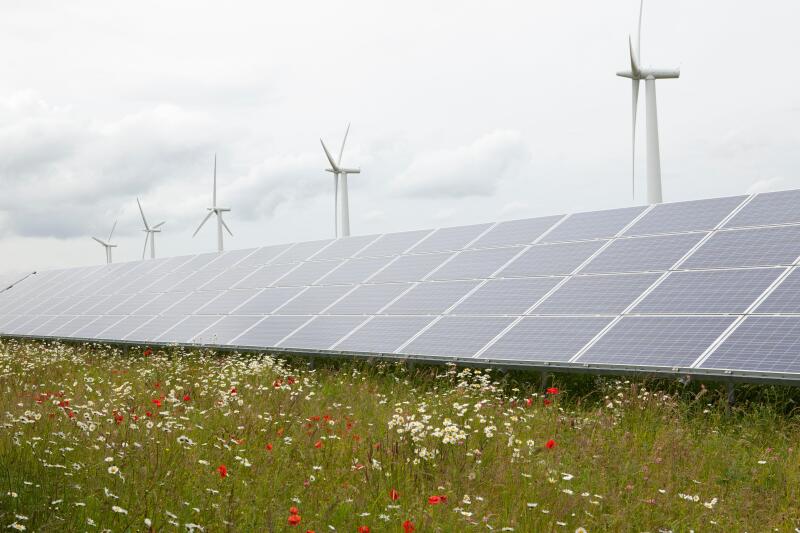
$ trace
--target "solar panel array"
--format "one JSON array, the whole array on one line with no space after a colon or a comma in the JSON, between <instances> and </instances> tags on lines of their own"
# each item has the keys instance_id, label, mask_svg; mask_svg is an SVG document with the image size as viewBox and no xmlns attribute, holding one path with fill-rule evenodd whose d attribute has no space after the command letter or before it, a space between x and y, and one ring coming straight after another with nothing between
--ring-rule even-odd
<instances>
[{"instance_id":1,"label":"solar panel array","mask_svg":"<svg viewBox=\"0 0 800 533\"><path fill-rule=\"evenodd\" d=\"M0 335L167 344L199 344L258 349L307 350L333 354L354 352L559 368L658 371L790 380L800 376L800 190L436 229L318 241L39 273L0 293Z\"/></svg>"}]
</instances>

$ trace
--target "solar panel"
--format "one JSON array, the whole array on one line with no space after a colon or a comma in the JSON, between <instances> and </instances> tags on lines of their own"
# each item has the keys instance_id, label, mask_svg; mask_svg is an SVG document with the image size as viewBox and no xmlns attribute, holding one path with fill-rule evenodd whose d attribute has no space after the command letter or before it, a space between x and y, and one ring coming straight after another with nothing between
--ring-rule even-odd
<instances>
[{"instance_id":1,"label":"solar panel","mask_svg":"<svg viewBox=\"0 0 800 533\"><path fill-rule=\"evenodd\" d=\"M280 342L279 346L284 347L306 349L328 349L349 332L364 321L364 317L348 316L318 316L286 339Z\"/></svg>"},{"instance_id":2,"label":"solar panel","mask_svg":"<svg viewBox=\"0 0 800 533\"><path fill-rule=\"evenodd\" d=\"M372 282L389 282L418 281L423 279L446 260L453 255L450 253L441 253L437 254L431 254L409 255L400 256L381 271L375 274L369 281Z\"/></svg>"},{"instance_id":3,"label":"solar panel","mask_svg":"<svg viewBox=\"0 0 800 533\"><path fill-rule=\"evenodd\" d=\"M621 272L658 271L668 270L690 250L699 243L706 233L689 233L672 235L618 239L613 242L580 271L586 273L608 273Z\"/></svg>"},{"instance_id":4,"label":"solar panel","mask_svg":"<svg viewBox=\"0 0 800 533\"><path fill-rule=\"evenodd\" d=\"M521 315L543 297L563 279L558 277L546 277L544 278L526 278L496 279L490 280L484 284L452 310L450 314L481 315Z\"/></svg>"},{"instance_id":5,"label":"solar panel","mask_svg":"<svg viewBox=\"0 0 800 533\"><path fill-rule=\"evenodd\" d=\"M338 344L332 347L337 350L344 351L384 353L391 353L395 351L419 331L432 321L432 317L422 316L376 316Z\"/></svg>"},{"instance_id":6,"label":"solar panel","mask_svg":"<svg viewBox=\"0 0 800 533\"><path fill-rule=\"evenodd\" d=\"M440 360L465 357L530 367L633 370L765 378L778 377L800 382L794 321L800 318L800 191L685 202L382 235L369 235L100 266L56 270L35 274L0 294L0 332L6 335L152 343L232 345L263 349L308 349L328 353L343 351L433 356Z\"/></svg>"},{"instance_id":7,"label":"solar panel","mask_svg":"<svg viewBox=\"0 0 800 533\"><path fill-rule=\"evenodd\" d=\"M734 216L725 226L730 227L753 226L794 223L800 222L800 190L793 190L758 194Z\"/></svg>"},{"instance_id":8,"label":"solar panel","mask_svg":"<svg viewBox=\"0 0 800 533\"><path fill-rule=\"evenodd\" d=\"M536 317L524 317L478 357L484 359L505 360L552 361L567 362L604 328L613 320L609 317Z\"/></svg>"},{"instance_id":9,"label":"solar panel","mask_svg":"<svg viewBox=\"0 0 800 533\"><path fill-rule=\"evenodd\" d=\"M643 314L688 314L743 313L771 285L784 270L775 268L708 271L687 271L673 272L639 303L631 312Z\"/></svg>"},{"instance_id":10,"label":"solar panel","mask_svg":"<svg viewBox=\"0 0 800 533\"><path fill-rule=\"evenodd\" d=\"M478 281L454 281L450 282L426 282L418 284L383 311L387 314L400 315L427 314L441 314L456 303L472 289L478 285Z\"/></svg>"},{"instance_id":11,"label":"solar panel","mask_svg":"<svg viewBox=\"0 0 800 533\"><path fill-rule=\"evenodd\" d=\"M659 278L659 274L623 274L619 275L596 275L572 277L531 312L535 314L619 314L623 311L652 284Z\"/></svg>"},{"instance_id":12,"label":"solar panel","mask_svg":"<svg viewBox=\"0 0 800 533\"><path fill-rule=\"evenodd\" d=\"M800 317L760 317L752 316L747 318L738 327L699 367L707 369L739 369L762 372L800 373Z\"/></svg>"},{"instance_id":13,"label":"solar panel","mask_svg":"<svg viewBox=\"0 0 800 533\"><path fill-rule=\"evenodd\" d=\"M793 269L790 274L786 277L756 309L754 313L800 313L800 271Z\"/></svg>"},{"instance_id":14,"label":"solar panel","mask_svg":"<svg viewBox=\"0 0 800 533\"><path fill-rule=\"evenodd\" d=\"M410 250L414 253L420 253L459 250L478 237L492 225L489 224L479 224L475 225L443 228L437 230Z\"/></svg>"},{"instance_id":15,"label":"solar panel","mask_svg":"<svg viewBox=\"0 0 800 533\"><path fill-rule=\"evenodd\" d=\"M308 316L268 316L230 341L231 344L242 346L265 347L275 347L278 342L308 321L312 317Z\"/></svg>"},{"instance_id":16,"label":"solar panel","mask_svg":"<svg viewBox=\"0 0 800 533\"><path fill-rule=\"evenodd\" d=\"M660 204L655 206L624 233L628 236L667 233L674 233L713 229L747 198L746 196L729 197Z\"/></svg>"},{"instance_id":17,"label":"solar panel","mask_svg":"<svg viewBox=\"0 0 800 533\"><path fill-rule=\"evenodd\" d=\"M734 317L685 316L659 317L624 317L577 359L578 363L594 363L656 367L688 367L734 322Z\"/></svg>"},{"instance_id":18,"label":"solar panel","mask_svg":"<svg viewBox=\"0 0 800 533\"><path fill-rule=\"evenodd\" d=\"M614 236L646 209L645 207L629 207L604 211L590 212L573 214L568 217L543 238L541 242L560 242L606 238Z\"/></svg>"},{"instance_id":19,"label":"solar panel","mask_svg":"<svg viewBox=\"0 0 800 533\"><path fill-rule=\"evenodd\" d=\"M721 231L716 233L681 264L681 268L692 269L790 265L800 256L800 226L787 226L766 228Z\"/></svg>"},{"instance_id":20,"label":"solar panel","mask_svg":"<svg viewBox=\"0 0 800 533\"><path fill-rule=\"evenodd\" d=\"M606 241L591 241L574 243L545 245L534 245L497 274L498 276L509 277L526 277L548 275L563 275L570 274L603 246Z\"/></svg>"},{"instance_id":21,"label":"solar panel","mask_svg":"<svg viewBox=\"0 0 800 533\"><path fill-rule=\"evenodd\" d=\"M531 244L561 219L563 215L544 217L510 221L499 223L476 241L472 246L477 248L501 246L507 246Z\"/></svg>"},{"instance_id":22,"label":"solar panel","mask_svg":"<svg viewBox=\"0 0 800 533\"><path fill-rule=\"evenodd\" d=\"M466 317L446 316L437 322L406 346L396 351L400 353L424 355L442 355L460 357L472 357L490 341L505 329L514 320L509 317Z\"/></svg>"},{"instance_id":23,"label":"solar panel","mask_svg":"<svg viewBox=\"0 0 800 533\"><path fill-rule=\"evenodd\" d=\"M524 249L516 247L512 248L498 248L462 251L430 275L427 279L436 280L475 279L487 278L502 267Z\"/></svg>"}]
</instances>

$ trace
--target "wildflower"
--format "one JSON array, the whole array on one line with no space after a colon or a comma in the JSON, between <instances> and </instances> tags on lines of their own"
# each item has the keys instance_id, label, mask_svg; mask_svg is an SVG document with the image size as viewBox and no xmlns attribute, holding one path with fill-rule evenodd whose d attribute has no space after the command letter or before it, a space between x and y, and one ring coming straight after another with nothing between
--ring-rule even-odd
<instances>
[{"instance_id":1,"label":"wildflower","mask_svg":"<svg viewBox=\"0 0 800 533\"><path fill-rule=\"evenodd\" d=\"M555 447L556 446L556 442L552 439L551 439L546 442L545 446L547 449L551 449Z\"/></svg>"},{"instance_id":2,"label":"wildflower","mask_svg":"<svg viewBox=\"0 0 800 533\"><path fill-rule=\"evenodd\" d=\"M531 407L533 403L533 399L531 398L527 398L525 401L525 403L527 407Z\"/></svg>"},{"instance_id":3,"label":"wildflower","mask_svg":"<svg viewBox=\"0 0 800 533\"><path fill-rule=\"evenodd\" d=\"M109 474L116 475L118 472L119 474L119 469L117 466L111 465L113 466L109 466L107 470Z\"/></svg>"},{"instance_id":4,"label":"wildflower","mask_svg":"<svg viewBox=\"0 0 800 533\"><path fill-rule=\"evenodd\" d=\"M546 393L552 395L556 395L559 393L559 389L556 387L550 387L546 389Z\"/></svg>"},{"instance_id":5,"label":"wildflower","mask_svg":"<svg viewBox=\"0 0 800 533\"><path fill-rule=\"evenodd\" d=\"M273 445L271 443L267 443L265 447L266 450L268 451L272 451L273 449Z\"/></svg>"},{"instance_id":6,"label":"wildflower","mask_svg":"<svg viewBox=\"0 0 800 533\"><path fill-rule=\"evenodd\" d=\"M441 503L446 503L447 497L444 495L433 495L428 498L428 503L431 505L437 505Z\"/></svg>"},{"instance_id":7,"label":"wildflower","mask_svg":"<svg viewBox=\"0 0 800 533\"><path fill-rule=\"evenodd\" d=\"M287 523L288 521L288 525L292 526L296 526L297 525L301 522L301 518L299 514L291 514L288 518Z\"/></svg>"},{"instance_id":8,"label":"wildflower","mask_svg":"<svg viewBox=\"0 0 800 533\"><path fill-rule=\"evenodd\" d=\"M359 526L358 530L358 533L370 533L371 529L367 526Z\"/></svg>"},{"instance_id":9,"label":"wildflower","mask_svg":"<svg viewBox=\"0 0 800 533\"><path fill-rule=\"evenodd\" d=\"M394 501L398 500L400 496L398 491L396 489L392 488L389 493L389 496L392 501Z\"/></svg>"},{"instance_id":10,"label":"wildflower","mask_svg":"<svg viewBox=\"0 0 800 533\"><path fill-rule=\"evenodd\" d=\"M151 400L151 403L155 404L157 407L161 407L162 405L162 403L160 399L159 398L155 398Z\"/></svg>"},{"instance_id":11,"label":"wildflower","mask_svg":"<svg viewBox=\"0 0 800 533\"><path fill-rule=\"evenodd\" d=\"M230 391L231 396L232 395L236 395L237 393L238 392L236 387L232 387Z\"/></svg>"},{"instance_id":12,"label":"wildflower","mask_svg":"<svg viewBox=\"0 0 800 533\"><path fill-rule=\"evenodd\" d=\"M552 401L548 399L544 399L543 403L544 403L545 406L548 406L552 404Z\"/></svg>"},{"instance_id":13,"label":"wildflower","mask_svg":"<svg viewBox=\"0 0 800 533\"><path fill-rule=\"evenodd\" d=\"M19 531L25 531L27 528L23 525L15 521L15 522L9 525L8 527Z\"/></svg>"},{"instance_id":14,"label":"wildflower","mask_svg":"<svg viewBox=\"0 0 800 533\"><path fill-rule=\"evenodd\" d=\"M148 357L152 355L153 353L152 349L149 347L148 347L144 350L143 355L146 357Z\"/></svg>"},{"instance_id":15,"label":"wildflower","mask_svg":"<svg viewBox=\"0 0 800 533\"><path fill-rule=\"evenodd\" d=\"M218 467L217 470L222 478L223 478L227 477L228 473L227 471L227 467L223 464Z\"/></svg>"},{"instance_id":16,"label":"wildflower","mask_svg":"<svg viewBox=\"0 0 800 533\"><path fill-rule=\"evenodd\" d=\"M315 448L319 449L323 447L323 445L322 441L317 441L314 445Z\"/></svg>"},{"instance_id":17,"label":"wildflower","mask_svg":"<svg viewBox=\"0 0 800 533\"><path fill-rule=\"evenodd\" d=\"M297 507L293 506L291 508L290 506L289 513L292 515L297 515L299 514L299 510Z\"/></svg>"},{"instance_id":18,"label":"wildflower","mask_svg":"<svg viewBox=\"0 0 800 533\"><path fill-rule=\"evenodd\" d=\"M404 528L404 533L412 533L415 531L415 527L413 523L409 520L405 520L402 524L403 530Z\"/></svg>"},{"instance_id":19,"label":"wildflower","mask_svg":"<svg viewBox=\"0 0 800 533\"><path fill-rule=\"evenodd\" d=\"M116 505L112 507L112 511L116 513L128 515L128 511Z\"/></svg>"},{"instance_id":20,"label":"wildflower","mask_svg":"<svg viewBox=\"0 0 800 533\"><path fill-rule=\"evenodd\" d=\"M190 397L188 394L185 394L183 397L183 401L185 402L189 402L191 398Z\"/></svg>"}]
</instances>

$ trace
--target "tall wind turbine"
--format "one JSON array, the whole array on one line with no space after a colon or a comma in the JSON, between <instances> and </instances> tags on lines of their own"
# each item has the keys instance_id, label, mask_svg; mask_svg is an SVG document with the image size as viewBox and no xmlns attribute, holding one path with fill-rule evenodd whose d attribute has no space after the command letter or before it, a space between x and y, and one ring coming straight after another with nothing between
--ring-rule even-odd
<instances>
[{"instance_id":1,"label":"tall wind turbine","mask_svg":"<svg viewBox=\"0 0 800 533\"><path fill-rule=\"evenodd\" d=\"M649 204L662 203L662 197L661 174L655 80L660 79L678 78L680 74L680 68L668 69L658 69L650 67L643 67L641 63L641 32L643 5L644 0L641 0L638 24L637 42L635 47L632 39L629 35L629 47L631 66L631 70L618 72L618 76L632 79L632 187L635 187L635 151L636 123L639 87L639 82L644 79L646 90L646 121L647 153L647 200Z\"/></svg>"},{"instance_id":2,"label":"tall wind turbine","mask_svg":"<svg viewBox=\"0 0 800 533\"><path fill-rule=\"evenodd\" d=\"M331 167L325 170L334 174L334 189L335 193L334 202L335 208L334 212L335 218L335 237L350 237L349 209L349 204L347 178L349 174L360 174L360 168L345 168L341 166L342 157L350 126L349 122L340 149L338 160L335 160L327 148L323 140L320 139L323 149Z\"/></svg>"},{"instance_id":3,"label":"tall wind turbine","mask_svg":"<svg viewBox=\"0 0 800 533\"><path fill-rule=\"evenodd\" d=\"M118 245L112 244L111 240L117 224L117 221L115 221L112 227L112 229L108 237L105 241L100 239L96 237L91 238L100 244L104 247L106 256L107 264L112 264L112 249Z\"/></svg>"},{"instance_id":4,"label":"tall wind turbine","mask_svg":"<svg viewBox=\"0 0 800 533\"><path fill-rule=\"evenodd\" d=\"M155 234L161 232L160 227L166 223L163 221L151 227L148 223L143 211L141 204L137 197L137 202L142 218L145 227L143 231L146 233L142 257L143 260L146 254L148 239L150 243L151 259L155 259Z\"/></svg>"},{"instance_id":5,"label":"tall wind turbine","mask_svg":"<svg viewBox=\"0 0 800 533\"><path fill-rule=\"evenodd\" d=\"M223 212L231 212L231 208L217 207L217 189L216 166L216 154L214 154L213 186L212 207L207 208L209 212L203 220L193 235L194 238L211 216L216 214L217 218L217 230L218 252L223 252L224 248L223 237L223 227L232 237L233 234L223 219Z\"/></svg>"}]
</instances>

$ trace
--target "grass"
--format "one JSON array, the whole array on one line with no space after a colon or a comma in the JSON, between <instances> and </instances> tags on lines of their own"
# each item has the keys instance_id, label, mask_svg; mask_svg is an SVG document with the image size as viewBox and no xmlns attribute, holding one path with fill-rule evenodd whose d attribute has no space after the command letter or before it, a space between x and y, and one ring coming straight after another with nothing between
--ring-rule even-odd
<instances>
[{"instance_id":1,"label":"grass","mask_svg":"<svg viewBox=\"0 0 800 533\"><path fill-rule=\"evenodd\" d=\"M0 342L0 526L37 531L140 531L145 530L266 531L412 531L578 531L792 531L800 525L800 434L794 389L742 386L739 405L726 415L722 388L592 377L559 378L557 394L537 391L538 377L448 367L408 369L400 365L339 362L312 369L302 360L285 361L268 356L175 350L128 354L100 345L73 346L4 340ZM295 527L288 523L293 506L301 520Z\"/></svg>"}]
</instances>

